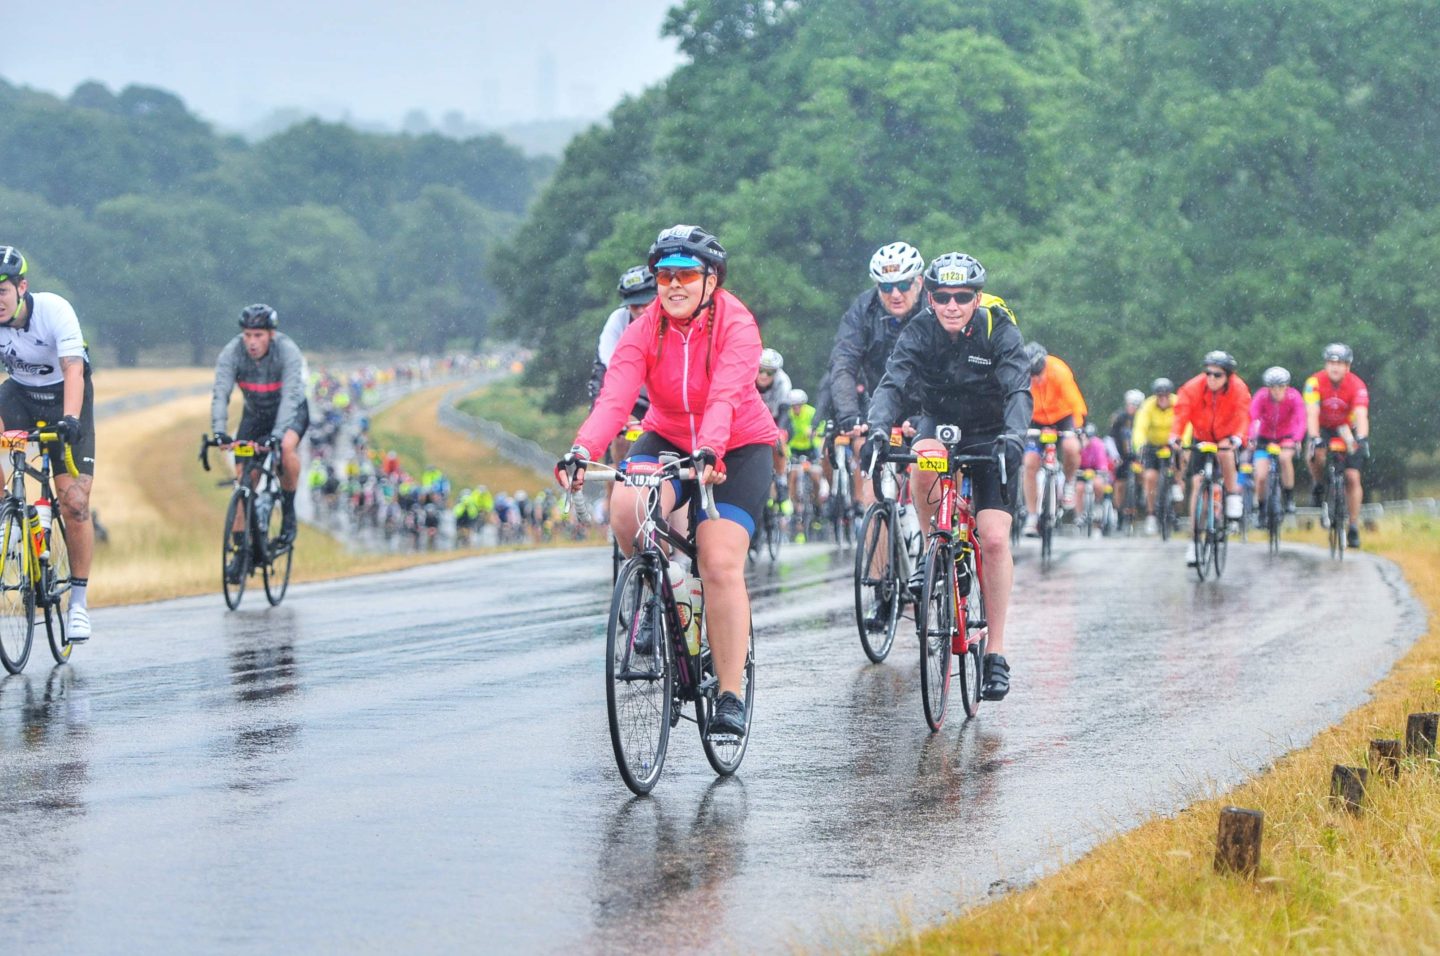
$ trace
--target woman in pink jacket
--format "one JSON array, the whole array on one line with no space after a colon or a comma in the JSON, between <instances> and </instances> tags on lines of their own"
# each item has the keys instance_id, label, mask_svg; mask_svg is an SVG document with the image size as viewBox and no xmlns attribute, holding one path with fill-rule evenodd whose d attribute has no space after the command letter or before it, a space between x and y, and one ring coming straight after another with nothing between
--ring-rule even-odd
<instances>
[{"instance_id":1,"label":"woman in pink jacket","mask_svg":"<svg viewBox=\"0 0 1440 956\"><path fill-rule=\"evenodd\" d=\"M1296 446L1306 436L1306 412L1302 394L1290 385L1291 374L1283 367L1271 367L1263 373L1264 389L1256 392L1251 403L1250 445L1254 452L1255 499L1263 509L1271 464L1267 446L1273 443L1280 446L1279 462L1284 506L1287 513L1293 511L1294 459Z\"/></svg>"},{"instance_id":2,"label":"woman in pink jacket","mask_svg":"<svg viewBox=\"0 0 1440 956\"><path fill-rule=\"evenodd\" d=\"M655 462L663 451L694 457L704 465L702 482L713 485L718 521L700 512L696 535L705 600L705 619L720 691L710 729L743 736L746 723L741 691L750 624L750 608L743 573L750 538L759 520L773 475L771 449L778 437L776 425L754 385L762 347L756 320L739 299L724 289L727 254L716 238L698 227L679 224L662 232L649 250L648 265L657 278L658 298L626 329L612 357L595 405L559 466L567 468L604 450L625 424L643 384L652 403L642 423L644 430L625 462ZM629 554L639 525L642 490L617 485L610 507L611 528L621 550ZM674 482L663 489L662 509L667 513L677 506L678 490ZM584 479L581 469L571 487L578 490Z\"/></svg>"}]
</instances>

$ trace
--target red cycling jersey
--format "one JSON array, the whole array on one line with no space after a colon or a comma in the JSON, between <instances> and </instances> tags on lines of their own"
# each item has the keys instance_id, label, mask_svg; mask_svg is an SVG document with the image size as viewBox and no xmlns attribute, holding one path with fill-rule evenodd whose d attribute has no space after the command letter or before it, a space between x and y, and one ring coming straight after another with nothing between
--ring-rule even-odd
<instances>
[{"instance_id":1,"label":"red cycling jersey","mask_svg":"<svg viewBox=\"0 0 1440 956\"><path fill-rule=\"evenodd\" d=\"M1319 405L1319 424L1321 428L1334 429L1351 422L1354 409L1369 406L1368 389L1363 381L1352 372L1347 371L1338 385L1332 382L1326 371L1321 370L1308 378L1305 385L1304 397L1306 405Z\"/></svg>"}]
</instances>

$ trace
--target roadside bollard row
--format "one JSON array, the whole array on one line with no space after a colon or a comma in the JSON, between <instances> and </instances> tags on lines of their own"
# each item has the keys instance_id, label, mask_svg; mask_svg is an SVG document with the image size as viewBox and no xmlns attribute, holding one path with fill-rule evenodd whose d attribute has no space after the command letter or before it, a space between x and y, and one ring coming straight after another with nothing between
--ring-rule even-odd
<instances>
[{"instance_id":1,"label":"roadside bollard row","mask_svg":"<svg viewBox=\"0 0 1440 956\"><path fill-rule=\"evenodd\" d=\"M1366 790L1372 778L1398 780L1402 767L1402 740L1397 739L1375 739L1368 744L1366 766L1333 765L1329 792L1334 803L1352 813L1362 811ZM1258 810L1228 806L1221 809L1214 869L1253 877L1258 869L1261 849L1264 813ZM1435 761L1437 753L1437 739L1440 735L1440 712L1408 714L1403 749L1403 755L1418 762Z\"/></svg>"}]
</instances>

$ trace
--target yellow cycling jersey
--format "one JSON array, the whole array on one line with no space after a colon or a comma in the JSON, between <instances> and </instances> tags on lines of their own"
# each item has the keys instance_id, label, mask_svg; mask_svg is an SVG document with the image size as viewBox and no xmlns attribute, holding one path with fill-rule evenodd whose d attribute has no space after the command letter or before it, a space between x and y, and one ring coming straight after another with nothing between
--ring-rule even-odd
<instances>
[{"instance_id":1,"label":"yellow cycling jersey","mask_svg":"<svg viewBox=\"0 0 1440 956\"><path fill-rule=\"evenodd\" d=\"M1132 435L1132 448L1138 449L1143 446L1157 447L1166 444L1169 440L1175 409L1173 397L1169 408L1159 409L1155 395L1146 398L1134 416Z\"/></svg>"}]
</instances>

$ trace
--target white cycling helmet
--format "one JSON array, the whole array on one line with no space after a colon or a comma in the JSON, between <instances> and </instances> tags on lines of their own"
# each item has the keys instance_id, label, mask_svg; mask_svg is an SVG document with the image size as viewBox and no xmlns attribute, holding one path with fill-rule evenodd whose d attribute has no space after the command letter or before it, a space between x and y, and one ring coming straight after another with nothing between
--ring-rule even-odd
<instances>
[{"instance_id":1,"label":"white cycling helmet","mask_svg":"<svg viewBox=\"0 0 1440 956\"><path fill-rule=\"evenodd\" d=\"M765 348L762 352L760 358L759 366L761 370L777 371L783 369L783 356L776 350L772 348Z\"/></svg>"},{"instance_id":2,"label":"white cycling helmet","mask_svg":"<svg viewBox=\"0 0 1440 956\"><path fill-rule=\"evenodd\" d=\"M796 406L804 405L808 403L808 395L803 389L797 388L792 388L787 397L787 405Z\"/></svg>"},{"instance_id":3,"label":"white cycling helmet","mask_svg":"<svg viewBox=\"0 0 1440 956\"><path fill-rule=\"evenodd\" d=\"M1137 389L1130 389L1125 392L1124 397L1124 404L1138 406L1142 404L1145 398L1144 393Z\"/></svg>"},{"instance_id":4,"label":"white cycling helmet","mask_svg":"<svg viewBox=\"0 0 1440 956\"><path fill-rule=\"evenodd\" d=\"M869 275L873 282L880 283L900 282L919 276L924 269L925 263L919 252L912 246L902 241L897 241L881 247L872 256L869 266Z\"/></svg>"}]
</instances>

